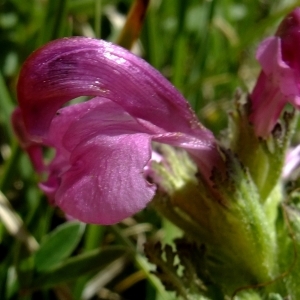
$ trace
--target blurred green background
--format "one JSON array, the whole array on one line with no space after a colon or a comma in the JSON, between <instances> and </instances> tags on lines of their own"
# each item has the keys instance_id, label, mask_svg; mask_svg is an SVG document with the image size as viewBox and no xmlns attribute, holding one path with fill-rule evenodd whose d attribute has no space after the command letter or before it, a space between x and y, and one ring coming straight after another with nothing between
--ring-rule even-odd
<instances>
[{"instance_id":1,"label":"blurred green background","mask_svg":"<svg viewBox=\"0 0 300 300\"><path fill-rule=\"evenodd\" d=\"M159 282L147 271L150 267L142 253L145 239L169 241L180 232L172 225L158 217L154 211L148 209L116 226L106 227L82 224L75 222L66 222L62 212L48 205L47 200L37 188L39 178L34 173L28 159L18 146L11 129L10 115L16 104L16 84L20 67L30 53L48 41L65 36L80 35L101 38L114 42L123 26L127 13L133 1L103 0L0 0L0 201L0 257L0 299L177 299L172 293L165 292ZM232 98L237 88L241 88L245 92L253 87L259 68L255 58L255 49L263 38L274 33L281 18L298 5L300 1L284 0L206 0L151 0L140 37L133 50L159 70L179 89L194 108L201 122L218 135L226 126Z\"/></svg>"}]
</instances>

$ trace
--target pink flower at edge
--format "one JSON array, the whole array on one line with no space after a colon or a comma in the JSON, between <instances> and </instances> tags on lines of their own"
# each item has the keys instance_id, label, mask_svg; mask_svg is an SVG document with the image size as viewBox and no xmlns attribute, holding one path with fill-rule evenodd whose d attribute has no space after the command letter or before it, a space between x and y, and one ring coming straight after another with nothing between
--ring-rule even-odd
<instances>
[{"instance_id":1,"label":"pink flower at edge","mask_svg":"<svg viewBox=\"0 0 300 300\"><path fill-rule=\"evenodd\" d=\"M261 43L258 49L256 56L261 65L262 69L253 91L250 96L251 106L251 113L249 119L253 125L257 135L263 137L267 137L273 129L280 116L285 104L290 103L299 109L300 101L300 58L299 54L300 44L300 8L297 8L292 12L283 20L278 29L276 36L268 38Z\"/></svg>"},{"instance_id":2,"label":"pink flower at edge","mask_svg":"<svg viewBox=\"0 0 300 300\"><path fill-rule=\"evenodd\" d=\"M75 37L53 41L33 53L24 64L20 74L18 85L18 95L19 107L13 118L14 127L19 129L15 132L23 142L23 147L28 150L33 145L54 147L57 154L48 166L41 167L41 158L34 154L40 172L44 168L48 173L48 180L40 185L52 202L70 216L88 223L110 224L115 223L143 209L154 196L156 187L148 182L145 175L151 158L151 141L169 144L186 149L198 164L200 171L208 182L213 167L220 167L223 163L218 151L216 143L212 133L200 124L188 103L176 89L157 71L143 60L122 48L104 41L80 37ZM63 104L79 96L93 96L92 100L60 108Z\"/></svg>"}]
</instances>

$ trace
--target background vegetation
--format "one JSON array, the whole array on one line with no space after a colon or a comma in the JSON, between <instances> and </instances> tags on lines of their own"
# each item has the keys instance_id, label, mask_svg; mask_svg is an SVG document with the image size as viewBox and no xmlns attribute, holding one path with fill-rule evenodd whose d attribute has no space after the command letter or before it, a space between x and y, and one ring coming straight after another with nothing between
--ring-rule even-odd
<instances>
[{"instance_id":1,"label":"background vegetation","mask_svg":"<svg viewBox=\"0 0 300 300\"><path fill-rule=\"evenodd\" d=\"M133 0L0 0L0 220L0 299L158 299L175 299L174 295L165 291L158 281L148 271L150 267L143 255L143 244L146 239L170 241L173 236L180 235L179 230L161 218L150 208L116 226L105 227L66 221L63 214L59 209L51 207L37 186L39 179L34 173L27 157L20 149L13 135L10 123L10 115L16 104L16 84L19 70L23 62L32 51L49 41L60 37L76 35L92 36L115 42ZM247 91L252 87L259 70L255 57L256 46L265 36L273 34L282 17L298 5L300 1L284 0L188 0L151 0L140 38L134 50L165 75L188 99L196 111L201 121L218 135L226 126L231 100L237 88Z\"/></svg>"}]
</instances>

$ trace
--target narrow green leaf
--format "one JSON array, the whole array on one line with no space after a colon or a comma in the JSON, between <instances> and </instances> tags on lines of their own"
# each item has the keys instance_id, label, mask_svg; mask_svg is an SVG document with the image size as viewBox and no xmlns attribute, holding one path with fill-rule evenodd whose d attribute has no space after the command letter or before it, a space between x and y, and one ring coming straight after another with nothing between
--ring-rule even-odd
<instances>
[{"instance_id":1,"label":"narrow green leaf","mask_svg":"<svg viewBox=\"0 0 300 300\"><path fill-rule=\"evenodd\" d=\"M43 27L42 25L39 36L37 40L37 46L39 47L47 42L58 38L65 37L68 31L67 24L68 17L67 14L68 0L60 1L50 0L47 4L47 10L45 14Z\"/></svg>"},{"instance_id":2,"label":"narrow green leaf","mask_svg":"<svg viewBox=\"0 0 300 300\"><path fill-rule=\"evenodd\" d=\"M35 257L36 269L39 271L44 271L52 269L60 263L72 253L78 244L84 231L85 226L83 223L75 222L67 222L60 226L48 235L44 243L42 243L40 248L37 252Z\"/></svg>"},{"instance_id":3,"label":"narrow green leaf","mask_svg":"<svg viewBox=\"0 0 300 300\"><path fill-rule=\"evenodd\" d=\"M127 248L118 246L114 246L103 249L99 249L93 250L83 254L68 259L63 263L53 269L46 272L38 272L30 285L22 288L34 288L32 289L41 288L50 288L67 282L73 280L77 279L82 276L88 274L93 271L100 270L111 263L117 259L121 256L129 253Z\"/></svg>"},{"instance_id":4,"label":"narrow green leaf","mask_svg":"<svg viewBox=\"0 0 300 300\"><path fill-rule=\"evenodd\" d=\"M73 14L79 13L84 14L89 14L91 15L95 13L95 0L75 0L71 1L68 1L68 3L67 7L69 12Z\"/></svg>"}]
</instances>

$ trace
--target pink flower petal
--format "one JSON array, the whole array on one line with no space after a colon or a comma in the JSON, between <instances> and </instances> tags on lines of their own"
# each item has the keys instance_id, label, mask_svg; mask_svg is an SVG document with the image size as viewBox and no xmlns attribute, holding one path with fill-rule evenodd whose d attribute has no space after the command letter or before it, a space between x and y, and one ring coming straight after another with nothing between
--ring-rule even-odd
<instances>
[{"instance_id":1,"label":"pink flower petal","mask_svg":"<svg viewBox=\"0 0 300 300\"><path fill-rule=\"evenodd\" d=\"M48 181L41 184L41 188L52 198L54 203L63 209L66 213L74 218L90 223L113 224L143 209L152 198L156 188L146 181L143 170L151 158L151 137L148 133L144 133L140 124L113 102L100 98L95 98L92 100L60 109L52 122L47 143L54 146L57 150L57 154L49 167L50 175Z\"/></svg>"},{"instance_id":2,"label":"pink flower petal","mask_svg":"<svg viewBox=\"0 0 300 300\"><path fill-rule=\"evenodd\" d=\"M149 160L151 155L149 146L150 142L149 135L143 134L126 134L114 137L108 136L96 137L86 143L80 144L73 150L70 160L71 168L61 176L61 182L56 194L56 204L64 210L69 215L84 222L93 223L110 224L118 222L127 217L143 209L152 198L154 196L155 186L151 186L144 178L142 171Z\"/></svg>"},{"instance_id":3,"label":"pink flower petal","mask_svg":"<svg viewBox=\"0 0 300 300\"><path fill-rule=\"evenodd\" d=\"M201 126L189 105L179 92L157 71L143 60L122 48L101 40L79 37L63 39L51 42L32 54L23 66L18 83L18 94L19 104L22 110L25 123L31 135L43 136L49 128L51 120L61 105L70 100L79 96L99 96L107 98L123 107L130 115L148 122L167 131L194 134L200 133L207 136L207 140L211 140L212 136L210 132Z\"/></svg>"},{"instance_id":4,"label":"pink flower petal","mask_svg":"<svg viewBox=\"0 0 300 300\"><path fill-rule=\"evenodd\" d=\"M272 77L272 83L280 88L280 90L284 95L292 97L299 92L299 87L295 79L295 72L282 58L282 51L281 47L282 42L280 38L276 37L272 37L263 41L259 47L257 53L257 58L260 63L265 74Z\"/></svg>"},{"instance_id":5,"label":"pink flower petal","mask_svg":"<svg viewBox=\"0 0 300 300\"><path fill-rule=\"evenodd\" d=\"M300 106L300 61L299 57L300 37L300 8L297 8L283 20L277 32L277 36L268 38L260 44L257 53L257 58L262 67L262 70L255 87L250 97L251 101L251 113L249 119L254 126L255 131L258 136L267 137L273 129L285 105L289 102L297 108Z\"/></svg>"}]
</instances>

